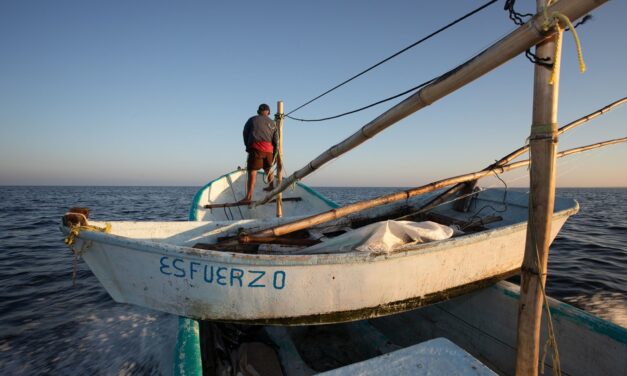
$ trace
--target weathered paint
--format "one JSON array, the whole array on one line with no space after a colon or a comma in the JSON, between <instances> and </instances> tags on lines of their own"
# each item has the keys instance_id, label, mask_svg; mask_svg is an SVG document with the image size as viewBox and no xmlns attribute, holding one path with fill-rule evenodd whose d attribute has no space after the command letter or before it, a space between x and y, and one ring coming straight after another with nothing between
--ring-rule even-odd
<instances>
[{"instance_id":1,"label":"weathered paint","mask_svg":"<svg viewBox=\"0 0 627 376\"><path fill-rule=\"evenodd\" d=\"M342 321L376 316L413 308L441 299L454 292L510 272L520 267L524 251L525 224L506 217L503 227L496 227L486 231L436 242L420 244L402 252L375 256L364 253L305 255L256 255L193 249L189 247L146 240L141 231L133 232L133 226L151 227L145 224L113 223L113 234L83 232L78 241L90 240L92 245L83 257L115 300L144 306L192 318L232 321L268 323L296 323ZM152 229L150 235L166 234L169 241L174 238L179 242L187 242L179 235L171 235L178 231L195 240L209 231L215 238L224 227L190 222L173 224L175 232L165 222L159 231ZM573 209L566 208L555 214L554 237ZM260 220L235 222L243 226L257 226ZM140 239L116 236L116 231L136 236Z\"/></svg>"},{"instance_id":2,"label":"weathered paint","mask_svg":"<svg viewBox=\"0 0 627 376\"><path fill-rule=\"evenodd\" d=\"M173 362L173 366L172 370L174 375L185 376L202 376L202 360L200 352L199 323L195 320L183 317L179 317L179 327Z\"/></svg>"},{"instance_id":3,"label":"weathered paint","mask_svg":"<svg viewBox=\"0 0 627 376\"><path fill-rule=\"evenodd\" d=\"M504 279L515 275L519 272L519 268L509 272L479 281L441 291L424 296L367 308L350 311L343 311L324 314L296 317L232 321L228 320L214 320L217 321L253 325L279 325L283 326L327 324L346 322L369 319L406 311L425 306L434 303L443 301L484 288Z\"/></svg>"}]
</instances>

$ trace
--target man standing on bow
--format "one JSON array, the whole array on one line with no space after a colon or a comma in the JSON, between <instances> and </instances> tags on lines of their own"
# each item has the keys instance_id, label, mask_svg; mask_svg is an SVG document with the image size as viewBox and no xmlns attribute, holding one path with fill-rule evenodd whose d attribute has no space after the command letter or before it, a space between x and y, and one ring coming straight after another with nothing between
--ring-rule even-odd
<instances>
[{"instance_id":1,"label":"man standing on bow","mask_svg":"<svg viewBox=\"0 0 627 376\"><path fill-rule=\"evenodd\" d=\"M248 178L247 183L246 197L239 202L242 203L251 203L253 198L253 193L256 181L257 171L262 168L266 172L269 184L264 190L269 191L274 188L273 179L273 175L270 170L274 162L274 152L277 148L278 142L278 133L277 128L273 120L269 117L270 113L270 107L266 104L261 104L258 109L257 116L250 117L244 126L243 135L244 143L248 154L247 163Z\"/></svg>"}]
</instances>

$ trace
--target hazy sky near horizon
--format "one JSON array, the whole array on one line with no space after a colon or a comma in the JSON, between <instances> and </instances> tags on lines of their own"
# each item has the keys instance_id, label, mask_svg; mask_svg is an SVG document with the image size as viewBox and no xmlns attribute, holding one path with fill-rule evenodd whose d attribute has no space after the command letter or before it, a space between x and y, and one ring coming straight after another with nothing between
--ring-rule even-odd
<instances>
[{"instance_id":1,"label":"hazy sky near horizon","mask_svg":"<svg viewBox=\"0 0 627 376\"><path fill-rule=\"evenodd\" d=\"M0 3L0 185L201 185L246 163L241 128L262 102L269 103L274 113L277 100L284 100L287 112L473 9L486 1L280 1L257 2L165 1L8 0ZM533 66L522 54L476 81L407 118L306 178L305 183L316 186L413 186L480 169L522 145L530 133ZM401 92L450 70L515 29L500 2L293 114L302 118L320 118L352 110ZM578 28L588 72L580 75L572 36L565 33L558 120L561 126L627 95L626 2L613 0L592 12L593 20ZM356 114L321 123L285 122L284 155L288 175L394 105L404 97ZM558 186L627 186L627 145L621 144L565 158L558 163ZM561 136L559 150L627 136L627 105ZM509 185L525 186L526 168L504 175ZM535 1L518 1L515 6L520 13L534 12Z\"/></svg>"}]
</instances>

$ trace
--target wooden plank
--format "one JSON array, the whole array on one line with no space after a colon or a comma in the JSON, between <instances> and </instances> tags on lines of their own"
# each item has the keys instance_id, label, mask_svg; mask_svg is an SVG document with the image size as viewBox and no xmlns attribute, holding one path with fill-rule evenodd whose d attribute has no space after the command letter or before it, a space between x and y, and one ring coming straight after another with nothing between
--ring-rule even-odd
<instances>
[{"instance_id":1,"label":"wooden plank","mask_svg":"<svg viewBox=\"0 0 627 376\"><path fill-rule=\"evenodd\" d=\"M208 209L222 208L231 207L247 206L251 204L247 203L242 203L236 202L234 203L210 204L204 205L203 208ZM297 202L302 201L302 197L288 197L286 198L282 198L282 201L293 202ZM268 203L272 203L276 202L276 200L273 200Z\"/></svg>"}]
</instances>

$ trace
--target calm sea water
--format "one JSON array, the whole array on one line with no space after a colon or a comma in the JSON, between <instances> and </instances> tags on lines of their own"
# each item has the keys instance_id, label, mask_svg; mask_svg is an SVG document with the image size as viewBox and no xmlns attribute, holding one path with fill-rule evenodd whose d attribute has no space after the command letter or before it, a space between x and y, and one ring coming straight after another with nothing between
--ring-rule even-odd
<instances>
[{"instance_id":1,"label":"calm sea water","mask_svg":"<svg viewBox=\"0 0 627 376\"><path fill-rule=\"evenodd\" d=\"M114 303L82 261L77 264L77 287L72 286L73 257L63 242L63 237L58 228L61 217L70 206L91 207L93 220L186 220L191 200L197 189L192 187L0 187L0 375L25 374L86 375L122 375L169 374L177 325L176 317L138 307ZM549 262L548 291L550 295L626 327L627 324L627 189L560 189L558 195L577 199L581 206L580 213L569 220L552 246ZM392 192L395 188L317 188L326 196L341 204Z\"/></svg>"}]
</instances>

